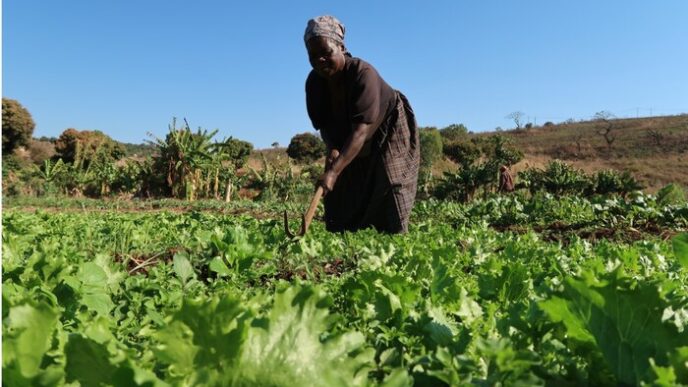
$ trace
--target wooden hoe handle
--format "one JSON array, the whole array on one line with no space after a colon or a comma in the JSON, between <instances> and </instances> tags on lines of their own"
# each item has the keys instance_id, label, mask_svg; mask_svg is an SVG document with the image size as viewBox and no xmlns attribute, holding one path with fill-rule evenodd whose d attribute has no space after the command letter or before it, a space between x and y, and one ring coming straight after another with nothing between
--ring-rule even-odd
<instances>
[{"instance_id":1,"label":"wooden hoe handle","mask_svg":"<svg viewBox=\"0 0 688 387\"><path fill-rule=\"evenodd\" d=\"M318 186L308 209L302 217L302 223L301 228L297 234L292 233L289 229L287 211L284 211L284 223L285 233L291 238L305 235L309 227L318 205L320 200L323 195L324 189L322 186Z\"/></svg>"},{"instance_id":2,"label":"wooden hoe handle","mask_svg":"<svg viewBox=\"0 0 688 387\"><path fill-rule=\"evenodd\" d=\"M303 233L305 234L309 227L316 210L319 202L323 194L324 190L323 186L318 186L313 198L307 211L304 216L303 221Z\"/></svg>"}]
</instances>

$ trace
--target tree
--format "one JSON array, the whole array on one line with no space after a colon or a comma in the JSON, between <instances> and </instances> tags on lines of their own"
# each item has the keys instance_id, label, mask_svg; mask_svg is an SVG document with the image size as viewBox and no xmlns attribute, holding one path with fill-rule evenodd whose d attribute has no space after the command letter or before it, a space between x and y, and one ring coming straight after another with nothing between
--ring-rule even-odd
<instances>
[{"instance_id":1,"label":"tree","mask_svg":"<svg viewBox=\"0 0 688 387\"><path fill-rule=\"evenodd\" d=\"M602 110L604 111L602 111L596 112L593 117L593 120L600 121L605 121L610 119L614 117L614 116L611 112Z\"/></svg>"},{"instance_id":2,"label":"tree","mask_svg":"<svg viewBox=\"0 0 688 387\"><path fill-rule=\"evenodd\" d=\"M2 148L3 154L8 155L15 149L20 146L26 146L31 139L35 126L33 119L29 111L22 106L18 101L6 98L2 98Z\"/></svg>"},{"instance_id":3,"label":"tree","mask_svg":"<svg viewBox=\"0 0 688 387\"><path fill-rule=\"evenodd\" d=\"M505 165L509 167L517 163L523 159L523 153L519 150L512 147L511 142L508 138L501 135L494 135L489 137L485 140L487 144L486 149L483 150L485 156L494 164L494 169L496 170L498 166Z\"/></svg>"},{"instance_id":4,"label":"tree","mask_svg":"<svg viewBox=\"0 0 688 387\"><path fill-rule=\"evenodd\" d=\"M225 140L218 145L221 147L225 147L224 151L228 156L228 158L232 163L237 170L243 167L248 159L249 156L253 149L253 145L248 142L230 137L229 139Z\"/></svg>"},{"instance_id":5,"label":"tree","mask_svg":"<svg viewBox=\"0 0 688 387\"><path fill-rule=\"evenodd\" d=\"M456 141L465 140L468 136L468 130L466 126L462 124L452 124L448 126L439 130L441 136L443 141L443 143L447 143Z\"/></svg>"},{"instance_id":6,"label":"tree","mask_svg":"<svg viewBox=\"0 0 688 387\"><path fill-rule=\"evenodd\" d=\"M480 158L481 152L479 147L472 141L455 141L457 142L452 142L443 146L443 152L448 158L464 167L467 167L471 165Z\"/></svg>"},{"instance_id":7,"label":"tree","mask_svg":"<svg viewBox=\"0 0 688 387\"><path fill-rule=\"evenodd\" d=\"M442 157L442 138L440 132L434 128L421 128L419 132L420 142L420 150L421 158L420 165L422 169L429 171L434 163L436 161Z\"/></svg>"},{"instance_id":8,"label":"tree","mask_svg":"<svg viewBox=\"0 0 688 387\"><path fill-rule=\"evenodd\" d=\"M661 130L655 129L648 129L646 133L647 133L647 137L648 137L653 140L654 144L658 147L660 147L661 146L664 139L665 135L659 131Z\"/></svg>"},{"instance_id":9,"label":"tree","mask_svg":"<svg viewBox=\"0 0 688 387\"><path fill-rule=\"evenodd\" d=\"M124 148L118 143L103 133L97 130L93 131L85 130L81 131L71 128L64 131L55 142L55 150L57 158L62 158L65 163L74 163L79 157L86 168L97 154L105 155L113 160L117 160L123 157L125 153Z\"/></svg>"},{"instance_id":10,"label":"tree","mask_svg":"<svg viewBox=\"0 0 688 387\"><path fill-rule=\"evenodd\" d=\"M311 133L303 133L293 136L287 149L287 155L298 162L305 163L312 162L325 155L326 149L324 142L317 136Z\"/></svg>"},{"instance_id":11,"label":"tree","mask_svg":"<svg viewBox=\"0 0 688 387\"><path fill-rule=\"evenodd\" d=\"M577 132L574 136L573 139L576 144L577 148L577 156L581 158L582 152L582 145L585 134L581 132Z\"/></svg>"},{"instance_id":12,"label":"tree","mask_svg":"<svg viewBox=\"0 0 688 387\"><path fill-rule=\"evenodd\" d=\"M57 139L56 137L52 137L42 136L37 139L39 141L49 142L53 144L57 141Z\"/></svg>"},{"instance_id":13,"label":"tree","mask_svg":"<svg viewBox=\"0 0 688 387\"><path fill-rule=\"evenodd\" d=\"M32 161L36 164L42 164L46 160L52 158L55 154L55 147L53 143L47 141L43 141L31 139L28 145L28 148L30 155Z\"/></svg>"},{"instance_id":14,"label":"tree","mask_svg":"<svg viewBox=\"0 0 688 387\"><path fill-rule=\"evenodd\" d=\"M613 143L616 139L616 137L613 133L614 125L610 118L614 117L612 113L605 111L600 111L595 114L593 118L598 124L601 128L597 133L602 136L605 140L607 145L607 150L611 152Z\"/></svg>"},{"instance_id":15,"label":"tree","mask_svg":"<svg viewBox=\"0 0 688 387\"><path fill-rule=\"evenodd\" d=\"M513 120L516 125L517 130L521 129L522 120L525 113L524 113L520 111L515 111L506 116L506 118Z\"/></svg>"}]
</instances>

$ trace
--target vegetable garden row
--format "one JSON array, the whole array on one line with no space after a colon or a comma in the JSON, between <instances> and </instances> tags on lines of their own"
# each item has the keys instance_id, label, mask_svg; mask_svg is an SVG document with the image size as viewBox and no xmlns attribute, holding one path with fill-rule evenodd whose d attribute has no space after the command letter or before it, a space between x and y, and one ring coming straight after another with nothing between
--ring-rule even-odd
<instances>
[{"instance_id":1,"label":"vegetable garden row","mask_svg":"<svg viewBox=\"0 0 688 387\"><path fill-rule=\"evenodd\" d=\"M341 234L328 234L317 221L303 239L287 241L278 215L285 205L275 203L262 205L257 218L253 207L237 202L230 207L175 211L120 212L113 210L59 212L6 208L3 213L3 385L290 385L596 385L643 384L668 385L688 382L688 204L659 204L652 195L635 194L626 199L504 196L462 204L430 200L417 203L408 235L381 235L371 230Z\"/></svg>"}]
</instances>

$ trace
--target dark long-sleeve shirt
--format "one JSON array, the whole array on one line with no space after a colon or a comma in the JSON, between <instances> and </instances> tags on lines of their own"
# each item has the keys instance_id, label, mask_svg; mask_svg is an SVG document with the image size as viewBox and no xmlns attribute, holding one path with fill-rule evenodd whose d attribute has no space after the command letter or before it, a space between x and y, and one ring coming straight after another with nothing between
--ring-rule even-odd
<instances>
[{"instance_id":1,"label":"dark long-sleeve shirt","mask_svg":"<svg viewBox=\"0 0 688 387\"><path fill-rule=\"evenodd\" d=\"M346 57L343 73L343 96L331 96L326 80L313 71L309 75L306 82L306 99L308 113L314 128L320 131L323 138L335 148L341 148L352 132L353 125L360 123L374 124L376 128L381 124L385 117L394 110L396 102L396 92L381 77L372 65L359 58ZM339 97L336 101L332 100Z\"/></svg>"}]
</instances>

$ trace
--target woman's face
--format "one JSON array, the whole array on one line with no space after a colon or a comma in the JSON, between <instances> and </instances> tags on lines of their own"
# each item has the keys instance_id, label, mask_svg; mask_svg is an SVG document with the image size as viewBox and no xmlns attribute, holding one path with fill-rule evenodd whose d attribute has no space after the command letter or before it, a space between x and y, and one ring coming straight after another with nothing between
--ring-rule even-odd
<instances>
[{"instance_id":1,"label":"woman's face","mask_svg":"<svg viewBox=\"0 0 688 387\"><path fill-rule=\"evenodd\" d=\"M316 73L325 78L331 78L338 73L344 68L345 60L344 52L342 46L325 37L314 37L307 41L307 49L310 63Z\"/></svg>"}]
</instances>

